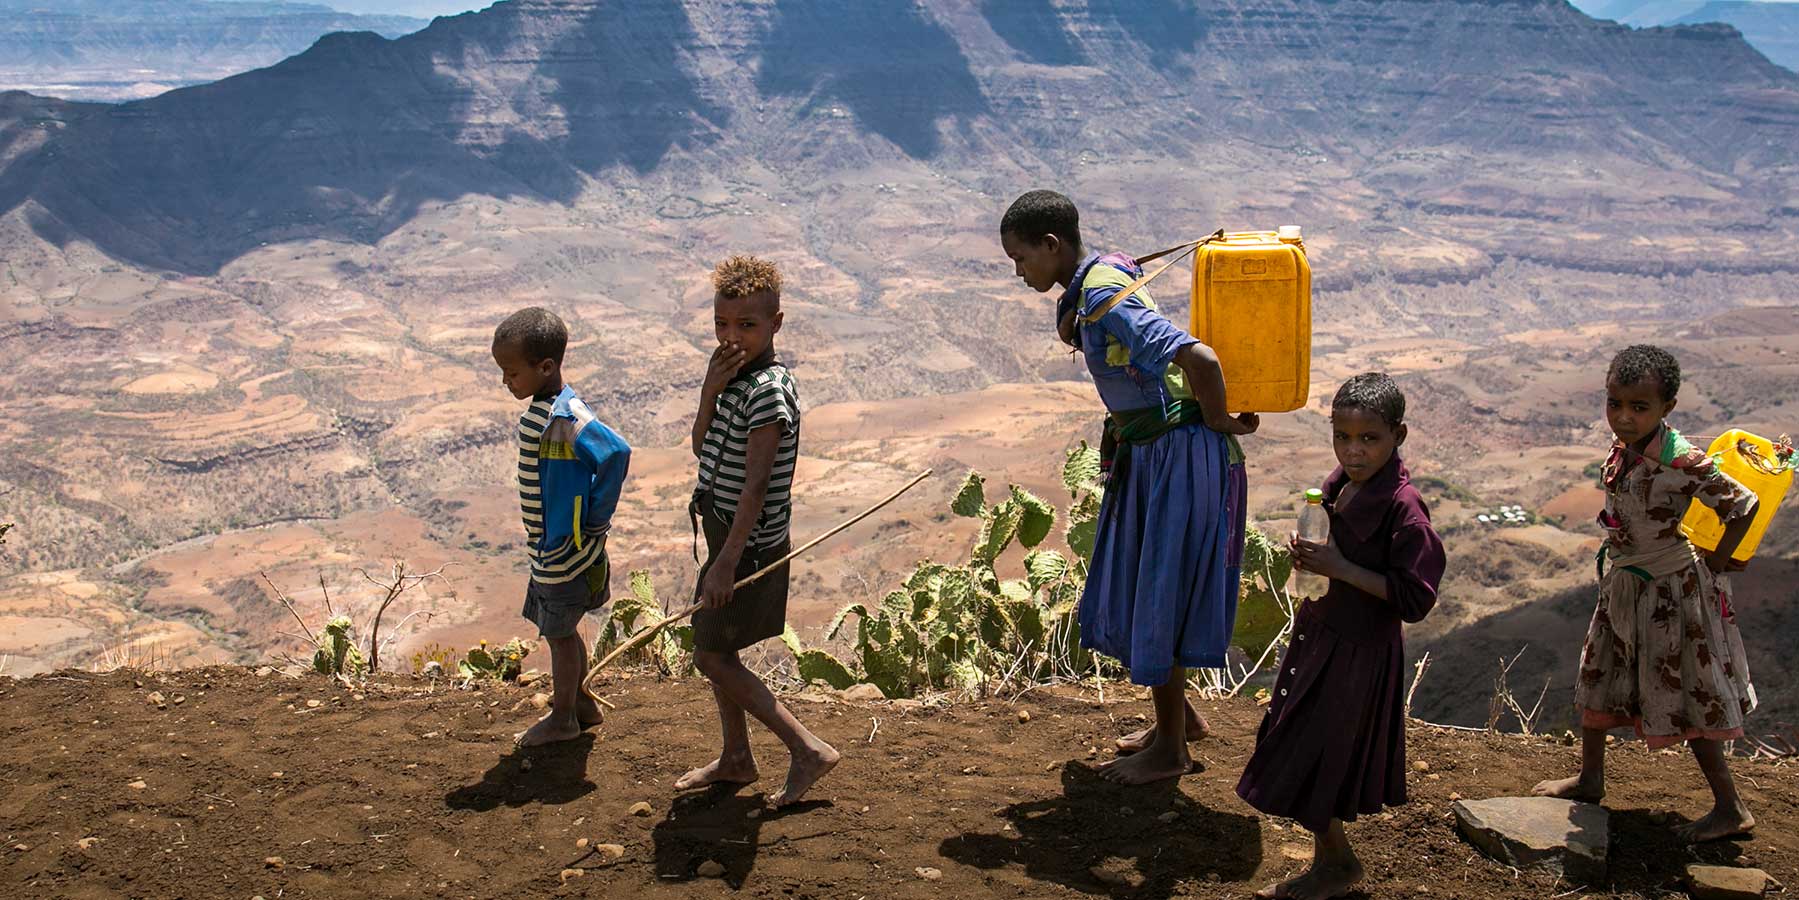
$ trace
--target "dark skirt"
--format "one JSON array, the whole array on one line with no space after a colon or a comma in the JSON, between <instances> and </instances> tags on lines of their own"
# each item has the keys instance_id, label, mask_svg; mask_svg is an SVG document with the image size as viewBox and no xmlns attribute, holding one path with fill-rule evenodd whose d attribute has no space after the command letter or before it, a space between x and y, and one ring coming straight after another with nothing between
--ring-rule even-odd
<instances>
[{"instance_id":1,"label":"dark skirt","mask_svg":"<svg viewBox=\"0 0 1799 900\"><path fill-rule=\"evenodd\" d=\"M1244 540L1246 480L1241 459L1234 459L1231 439L1198 423L1177 427L1148 444L1121 446L1102 502L1090 572L1077 613L1082 646L1122 661L1135 684L1154 686L1166 683L1175 665L1191 668L1218 668L1224 666L1239 598L1239 579Z\"/></svg>"},{"instance_id":2,"label":"dark skirt","mask_svg":"<svg viewBox=\"0 0 1799 900\"><path fill-rule=\"evenodd\" d=\"M1401 641L1357 642L1346 639L1326 625L1314 602L1301 608L1293 641L1283 659L1268 710L1258 732L1256 746L1237 787L1238 794L1253 807L1267 814L1293 819L1312 831L1325 830L1332 818L1348 821L1406 802L1403 646Z\"/></svg>"},{"instance_id":3,"label":"dark skirt","mask_svg":"<svg viewBox=\"0 0 1799 900\"><path fill-rule=\"evenodd\" d=\"M723 653L739 651L766 639L779 636L784 632L791 565L784 565L749 585L736 590L730 603L719 609L699 609L692 618L695 650ZM730 525L719 520L704 496L696 496L691 512L697 516L708 547L708 560L698 574L702 582L713 559L728 537ZM741 580L790 552L790 541L784 538L779 544L766 548L746 547L734 575L735 580Z\"/></svg>"}]
</instances>

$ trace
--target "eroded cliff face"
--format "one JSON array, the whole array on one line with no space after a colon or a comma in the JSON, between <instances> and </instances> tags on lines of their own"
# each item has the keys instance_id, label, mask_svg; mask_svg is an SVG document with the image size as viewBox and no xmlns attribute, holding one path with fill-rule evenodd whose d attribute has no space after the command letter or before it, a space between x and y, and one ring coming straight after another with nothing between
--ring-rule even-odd
<instances>
[{"instance_id":1,"label":"eroded cliff face","mask_svg":"<svg viewBox=\"0 0 1799 900\"><path fill-rule=\"evenodd\" d=\"M1745 216L1790 210L1792 197L1768 193L1799 147L1799 77L1773 66L1721 25L1639 31L1588 19L1559 2L1242 2L1205 5L1035 2L843 4L812 0L762 2L511 0L392 41L370 34L338 34L269 69L82 116L5 169L0 205L31 203L61 227L133 262L207 272L264 241L312 234L372 242L409 219L421 204L474 194L574 202L598 175L614 185L656 172L720 171L748 159L796 188L882 163L968 176L1143 158L1255 181L1293 156L1357 173L1369 189L1400 204L1436 204L1435 211L1556 220L1570 215L1554 183L1505 189L1478 184L1494 168L1519 167L1522 182L1558 180L1557 167L1617 163L1711 183L1713 208L1742 202Z\"/></svg>"}]
</instances>

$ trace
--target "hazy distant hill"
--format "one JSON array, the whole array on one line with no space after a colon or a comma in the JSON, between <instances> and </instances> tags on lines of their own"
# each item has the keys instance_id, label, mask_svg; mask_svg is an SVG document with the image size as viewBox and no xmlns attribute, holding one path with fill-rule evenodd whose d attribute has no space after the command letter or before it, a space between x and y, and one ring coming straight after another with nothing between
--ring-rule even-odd
<instances>
[{"instance_id":1,"label":"hazy distant hill","mask_svg":"<svg viewBox=\"0 0 1799 900\"><path fill-rule=\"evenodd\" d=\"M0 0L0 89L22 89L74 99L114 100L155 94L174 87L212 80L267 65L304 50L324 34L337 31L371 31L392 37L424 27L427 20L396 15L358 16L317 4L259 0Z\"/></svg>"},{"instance_id":2,"label":"hazy distant hill","mask_svg":"<svg viewBox=\"0 0 1799 900\"><path fill-rule=\"evenodd\" d=\"M1639 27L1647 27L1666 23L1695 10L1704 5L1707 0L1581 0L1574 5L1596 18L1615 21Z\"/></svg>"},{"instance_id":3,"label":"hazy distant hill","mask_svg":"<svg viewBox=\"0 0 1799 900\"><path fill-rule=\"evenodd\" d=\"M1673 24L1723 22L1737 28L1751 44L1775 62L1793 70L1799 70L1799 3L1771 3L1748 0L1713 0L1694 11L1674 20Z\"/></svg>"},{"instance_id":4,"label":"hazy distant hill","mask_svg":"<svg viewBox=\"0 0 1799 900\"><path fill-rule=\"evenodd\" d=\"M1725 23L1737 28L1751 44L1775 62L1791 69L1799 70L1799 3L1755 0L1609 0L1589 0L1575 5L1597 18L1608 19L1639 27L1676 24Z\"/></svg>"},{"instance_id":5,"label":"hazy distant hill","mask_svg":"<svg viewBox=\"0 0 1799 900\"><path fill-rule=\"evenodd\" d=\"M425 19L483 9L497 0L323 0L324 4L339 11L364 15L395 15L416 17ZM244 2L244 0L231 0L231 2Z\"/></svg>"}]
</instances>

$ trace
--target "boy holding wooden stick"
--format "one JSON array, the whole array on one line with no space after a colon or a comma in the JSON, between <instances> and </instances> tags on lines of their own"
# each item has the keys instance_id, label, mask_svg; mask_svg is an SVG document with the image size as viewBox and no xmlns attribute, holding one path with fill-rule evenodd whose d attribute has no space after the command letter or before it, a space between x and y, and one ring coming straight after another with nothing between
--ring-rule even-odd
<instances>
[{"instance_id":1,"label":"boy holding wooden stick","mask_svg":"<svg viewBox=\"0 0 1799 900\"><path fill-rule=\"evenodd\" d=\"M723 749L719 758L680 777L674 787L681 791L715 783L748 784L760 778L747 737L747 716L753 716L777 735L792 757L786 783L768 799L777 807L792 805L839 762L840 753L806 729L739 658L739 651L784 632L790 569L786 565L737 590L734 583L788 554L792 480L798 453L800 417L794 378L775 356L774 337L782 325L779 273L771 263L749 256L732 256L713 271L715 330L719 345L709 363L692 432L692 448L698 460L698 485L689 511L707 541L708 556L695 597L703 605L693 616L696 667L710 680L722 725Z\"/></svg>"}]
</instances>

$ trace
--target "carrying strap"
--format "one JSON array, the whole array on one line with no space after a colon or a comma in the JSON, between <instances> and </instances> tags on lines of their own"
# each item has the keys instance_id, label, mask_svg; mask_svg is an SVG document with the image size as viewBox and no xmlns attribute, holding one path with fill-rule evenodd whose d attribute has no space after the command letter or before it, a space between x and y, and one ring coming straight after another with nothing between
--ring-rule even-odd
<instances>
[{"instance_id":1,"label":"carrying strap","mask_svg":"<svg viewBox=\"0 0 1799 900\"><path fill-rule=\"evenodd\" d=\"M1196 401L1185 399L1175 399L1164 408L1152 408L1112 412L1108 418L1113 427L1111 431L1118 441L1133 445L1148 445L1168 432L1180 426L1204 420L1202 409Z\"/></svg>"},{"instance_id":2,"label":"carrying strap","mask_svg":"<svg viewBox=\"0 0 1799 900\"><path fill-rule=\"evenodd\" d=\"M1212 242L1225 240L1225 233L1222 227L1206 237L1167 248L1136 259L1138 266L1172 254L1179 254L1154 272L1144 274L1099 305L1091 313L1078 317L1081 324L1092 325L1111 310L1203 246Z\"/></svg>"},{"instance_id":3,"label":"carrying strap","mask_svg":"<svg viewBox=\"0 0 1799 900\"><path fill-rule=\"evenodd\" d=\"M1606 576L1610 545L1606 543L1602 543L1596 555L1596 573L1598 580L1603 581ZM1654 576L1646 569L1637 565L1623 565L1615 566L1617 570L1626 572L1646 583L1654 580Z\"/></svg>"}]
</instances>

